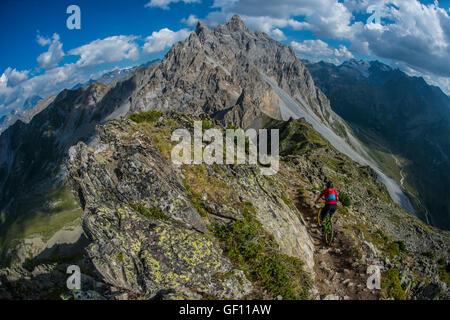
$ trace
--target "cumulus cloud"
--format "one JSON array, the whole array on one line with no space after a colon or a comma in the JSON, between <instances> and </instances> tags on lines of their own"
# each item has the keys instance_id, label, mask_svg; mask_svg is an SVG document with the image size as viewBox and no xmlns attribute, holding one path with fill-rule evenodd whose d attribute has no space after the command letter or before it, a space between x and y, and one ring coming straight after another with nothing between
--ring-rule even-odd
<instances>
[{"instance_id":1,"label":"cumulus cloud","mask_svg":"<svg viewBox=\"0 0 450 320\"><path fill-rule=\"evenodd\" d=\"M181 22L187 25L192 27L196 26L199 20L195 15L189 15L189 17L187 19L185 18L182 19Z\"/></svg>"},{"instance_id":2,"label":"cumulus cloud","mask_svg":"<svg viewBox=\"0 0 450 320\"><path fill-rule=\"evenodd\" d=\"M176 42L185 40L189 36L190 32L188 29L182 29L175 32L167 28L165 28L158 31L153 32L151 36L149 36L145 39L145 43L142 50L146 53L153 53L161 51L171 46Z\"/></svg>"},{"instance_id":3,"label":"cumulus cloud","mask_svg":"<svg viewBox=\"0 0 450 320\"><path fill-rule=\"evenodd\" d=\"M361 28L360 24L352 24L353 15L344 5L336 0L282 0L278 1L264 0L215 0L213 7L221 9L218 11L212 12L204 19L211 25L222 23L234 14L239 14L244 21L251 27L270 34L273 29L287 27L296 30L307 29L315 32L317 36L326 37L347 38L352 36L357 28ZM301 17L302 21L293 18L295 17Z\"/></svg>"},{"instance_id":4,"label":"cumulus cloud","mask_svg":"<svg viewBox=\"0 0 450 320\"><path fill-rule=\"evenodd\" d=\"M19 71L10 67L8 67L4 72L1 77L0 80L0 87L14 87L26 80L28 77L29 71Z\"/></svg>"},{"instance_id":5,"label":"cumulus cloud","mask_svg":"<svg viewBox=\"0 0 450 320\"><path fill-rule=\"evenodd\" d=\"M430 72L438 76L445 77L450 77L450 18L448 12L444 9L439 7L437 2L433 4L425 5L416 0L392 0L393 6L389 5L386 1L381 1L384 17L392 22L384 23L381 28L371 28L366 26L356 34L356 44L366 43L369 53L384 58L389 59L394 62L400 61L423 72ZM357 45L354 50L358 50Z\"/></svg>"},{"instance_id":6,"label":"cumulus cloud","mask_svg":"<svg viewBox=\"0 0 450 320\"><path fill-rule=\"evenodd\" d=\"M8 68L0 77L0 104L3 110L14 110L22 107L25 100L31 96L36 95L43 97L60 91L65 88L71 88L76 84L88 81L93 70L99 71L103 65L121 62L127 60L136 60L140 58L142 51L147 54L163 51L174 43L185 39L191 33L186 28L176 32L166 29L154 32L146 39L142 49L138 43L138 37L121 35L96 40L82 46L69 50L68 55L80 56L75 63L67 63L61 66L57 66L60 58L56 59L57 55L53 55L45 58L38 58L41 67L46 67L42 74L29 78L29 72ZM54 52L54 48L59 42L59 37L56 33L50 40L38 34L36 41L42 46L50 45L49 52Z\"/></svg>"},{"instance_id":7,"label":"cumulus cloud","mask_svg":"<svg viewBox=\"0 0 450 320\"><path fill-rule=\"evenodd\" d=\"M96 40L86 45L68 51L70 55L79 55L80 59L76 62L78 66L86 67L99 65L101 64L117 62L125 59L136 60L139 56L139 45L135 42L136 36L127 36L122 35L118 36L114 36L103 39Z\"/></svg>"},{"instance_id":8,"label":"cumulus cloud","mask_svg":"<svg viewBox=\"0 0 450 320\"><path fill-rule=\"evenodd\" d=\"M182 2L187 3L198 3L202 1L200 0L152 0L146 4L145 7L149 7L152 8L157 7L165 10L169 10L169 4L174 3Z\"/></svg>"},{"instance_id":9,"label":"cumulus cloud","mask_svg":"<svg viewBox=\"0 0 450 320\"><path fill-rule=\"evenodd\" d=\"M303 42L291 41L291 45L294 49L298 56L302 59L307 59L313 61L325 60L334 63L338 63L342 62L342 60L354 58L353 54L349 51L347 47L343 45L340 45L339 48L334 48L330 47L327 43L319 39L317 40L304 40Z\"/></svg>"},{"instance_id":10,"label":"cumulus cloud","mask_svg":"<svg viewBox=\"0 0 450 320\"><path fill-rule=\"evenodd\" d=\"M38 34L37 38L37 42L42 46L50 45L48 51L41 54L37 59L40 68L45 69L51 69L57 67L59 63L62 59L64 57L64 53L62 49L62 43L60 42L60 38L58 34L54 33L51 39L45 38Z\"/></svg>"},{"instance_id":11,"label":"cumulus cloud","mask_svg":"<svg viewBox=\"0 0 450 320\"><path fill-rule=\"evenodd\" d=\"M48 45L51 43L51 39L45 37L38 33L37 36L36 41L37 41L39 45L43 46L47 46Z\"/></svg>"}]
</instances>

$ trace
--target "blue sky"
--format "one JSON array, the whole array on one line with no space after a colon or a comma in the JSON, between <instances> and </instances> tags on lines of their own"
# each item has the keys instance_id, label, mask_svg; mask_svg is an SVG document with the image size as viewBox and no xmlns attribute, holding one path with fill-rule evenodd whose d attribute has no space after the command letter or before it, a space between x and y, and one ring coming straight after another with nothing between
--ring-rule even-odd
<instances>
[{"instance_id":1,"label":"blue sky","mask_svg":"<svg viewBox=\"0 0 450 320\"><path fill-rule=\"evenodd\" d=\"M174 42L184 40L195 27L198 18L213 27L230 19L237 12L251 29L263 31L279 41L293 46L299 58L317 61L324 60L337 64L351 58L383 61L412 75L423 76L429 83L440 86L443 91L450 94L450 20L449 1L389 0L166 0L98 0L94 1L2 0L0 4L0 114L20 107L28 96L38 95L44 97L87 80L113 68L137 65L156 58L161 58ZM81 10L81 30L69 30L66 26L67 15L66 10L69 5L78 5ZM365 24L371 14L366 11L371 4L380 7L381 24Z\"/></svg>"}]
</instances>

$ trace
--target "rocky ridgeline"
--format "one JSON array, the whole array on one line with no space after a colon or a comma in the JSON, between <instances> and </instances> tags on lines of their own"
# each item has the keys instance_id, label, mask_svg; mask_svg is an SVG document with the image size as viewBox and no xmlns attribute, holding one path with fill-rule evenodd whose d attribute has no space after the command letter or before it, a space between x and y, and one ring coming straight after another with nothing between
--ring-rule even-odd
<instances>
[{"instance_id":1,"label":"rocky ridgeline","mask_svg":"<svg viewBox=\"0 0 450 320\"><path fill-rule=\"evenodd\" d=\"M255 278L254 271L240 264L254 263L261 268L257 260L262 259L268 264L273 263L263 250L269 250L258 245L253 249L258 257L249 257L250 261L239 261L238 257L223 252L229 239L218 239L213 236L226 232L226 226L235 223L242 223L254 237L243 239L244 243L235 243L236 247L259 243L258 236L277 244L273 249L280 257L281 265L290 263L287 256L298 258L299 266L303 263L305 272L313 273L313 247L300 214L296 209L283 202L281 187L275 180L260 175L257 168L242 166L192 166L174 167L160 151L170 144L170 132L182 124L192 127L192 123L183 117L167 118L163 117L155 123L134 124L129 121L113 121L99 129L99 142L92 149L81 143L72 148L69 153L68 167L74 191L78 196L84 210L82 223L88 237L92 242L87 251L94 265L108 284L128 292L148 297L164 294L180 295L189 298L197 298L205 296L237 299L255 294L259 283L248 280ZM283 288L264 293L279 295ZM299 294L286 289L286 294Z\"/></svg>"},{"instance_id":2,"label":"rocky ridgeline","mask_svg":"<svg viewBox=\"0 0 450 320\"><path fill-rule=\"evenodd\" d=\"M190 165L174 166L169 159L173 143L170 135L176 128L187 128L192 132L194 117L170 112L165 114L151 112L143 116L136 116L129 120L111 121L98 128L98 140L90 146L80 143L70 149L67 164L70 184L83 210L82 226L89 243L84 255L71 262L81 265L85 287L91 297L117 299L206 299L247 298L276 299L377 299L381 298L410 299L427 299L448 298L446 263L448 259L449 234L427 226L392 202L373 170L359 165L337 151L303 120L282 121L266 119L267 127L280 129L280 138L282 159L279 173L274 176L262 176L256 166L240 165ZM64 294L65 278L63 274L65 264L55 265L42 262L28 269L18 268L3 270L0 278L5 284L2 296L8 297L44 297L35 292L39 287L46 297L57 296L54 287ZM316 225L317 207L311 202L322 187L324 179L332 179L345 202L336 213L336 239L331 247L325 246ZM382 290L370 290L366 288L367 268L376 264L382 272ZM204 127L224 129L220 122L202 116Z\"/></svg>"}]
</instances>

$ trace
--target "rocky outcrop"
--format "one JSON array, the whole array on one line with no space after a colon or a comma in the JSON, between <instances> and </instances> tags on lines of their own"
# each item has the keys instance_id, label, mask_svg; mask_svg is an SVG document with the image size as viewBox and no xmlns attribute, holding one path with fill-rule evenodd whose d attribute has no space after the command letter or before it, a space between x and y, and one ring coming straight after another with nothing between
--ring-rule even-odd
<instances>
[{"instance_id":1,"label":"rocky outcrop","mask_svg":"<svg viewBox=\"0 0 450 320\"><path fill-rule=\"evenodd\" d=\"M87 251L93 263L106 282L117 288L150 297L173 291L178 294L188 289L196 294L210 295L219 298L240 298L251 293L252 286L245 274L231 263L207 228L214 221L237 221L242 215L231 198L227 204L208 197L208 185L205 190L205 206L212 218L202 218L191 202L192 196L186 189L185 185L194 172L198 180L207 178L193 168L176 168L160 153L150 137L135 129L130 121L113 121L99 128L99 140L91 149L82 142L70 149L68 164L69 173L73 188L84 210L82 219L83 228L92 242ZM210 168L204 174L213 177L220 177L224 188L233 190L233 198L240 203L246 201L254 204L255 216L265 230L273 236L281 253L301 259L305 264L305 270L312 272L314 266L312 244L300 214L295 208L283 202L279 184L259 174L259 169L242 166L219 166L214 169ZM156 127L164 128L169 120L162 116ZM164 143L170 143L170 136L165 136Z\"/></svg>"},{"instance_id":2,"label":"rocky outcrop","mask_svg":"<svg viewBox=\"0 0 450 320\"><path fill-rule=\"evenodd\" d=\"M117 288L152 297L165 291L193 288L218 297L227 298L239 298L248 293L249 286L243 273L235 273L227 280L243 284L232 288L234 292L228 292L226 284L215 283L213 276L219 273L226 273L232 270L232 265L222 254L220 248L204 234L205 224L188 200L184 186L165 158L143 136L133 138L129 126L113 122L99 131L100 142L93 151L81 143L71 149L69 155L69 173L83 209L83 228L92 242L88 249L89 256L106 281ZM149 211L147 216L135 206ZM151 211L156 211L161 214L152 216ZM128 136L129 140L121 140L121 136Z\"/></svg>"}]
</instances>

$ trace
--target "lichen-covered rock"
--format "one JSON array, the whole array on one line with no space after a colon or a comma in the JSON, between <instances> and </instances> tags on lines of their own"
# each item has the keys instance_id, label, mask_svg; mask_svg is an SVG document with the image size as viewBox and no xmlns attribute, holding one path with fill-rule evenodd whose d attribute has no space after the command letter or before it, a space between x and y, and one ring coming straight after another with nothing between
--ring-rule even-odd
<instances>
[{"instance_id":1,"label":"lichen-covered rock","mask_svg":"<svg viewBox=\"0 0 450 320\"><path fill-rule=\"evenodd\" d=\"M84 211L82 218L83 229L92 242L87 250L91 260L106 282L115 287L148 297L153 297L164 292L182 290L186 288L213 296L237 299L249 293L251 286L243 274L237 273L230 278L233 288L229 288L229 282L219 282L212 277L217 274L232 271L233 266L223 254L217 243L205 234L205 223L189 201L183 184L161 153L151 146L149 140L138 132L133 135L128 123L116 121L99 128L99 141L92 149L81 143L71 149L67 165L74 190L79 198Z\"/></svg>"}]
</instances>

